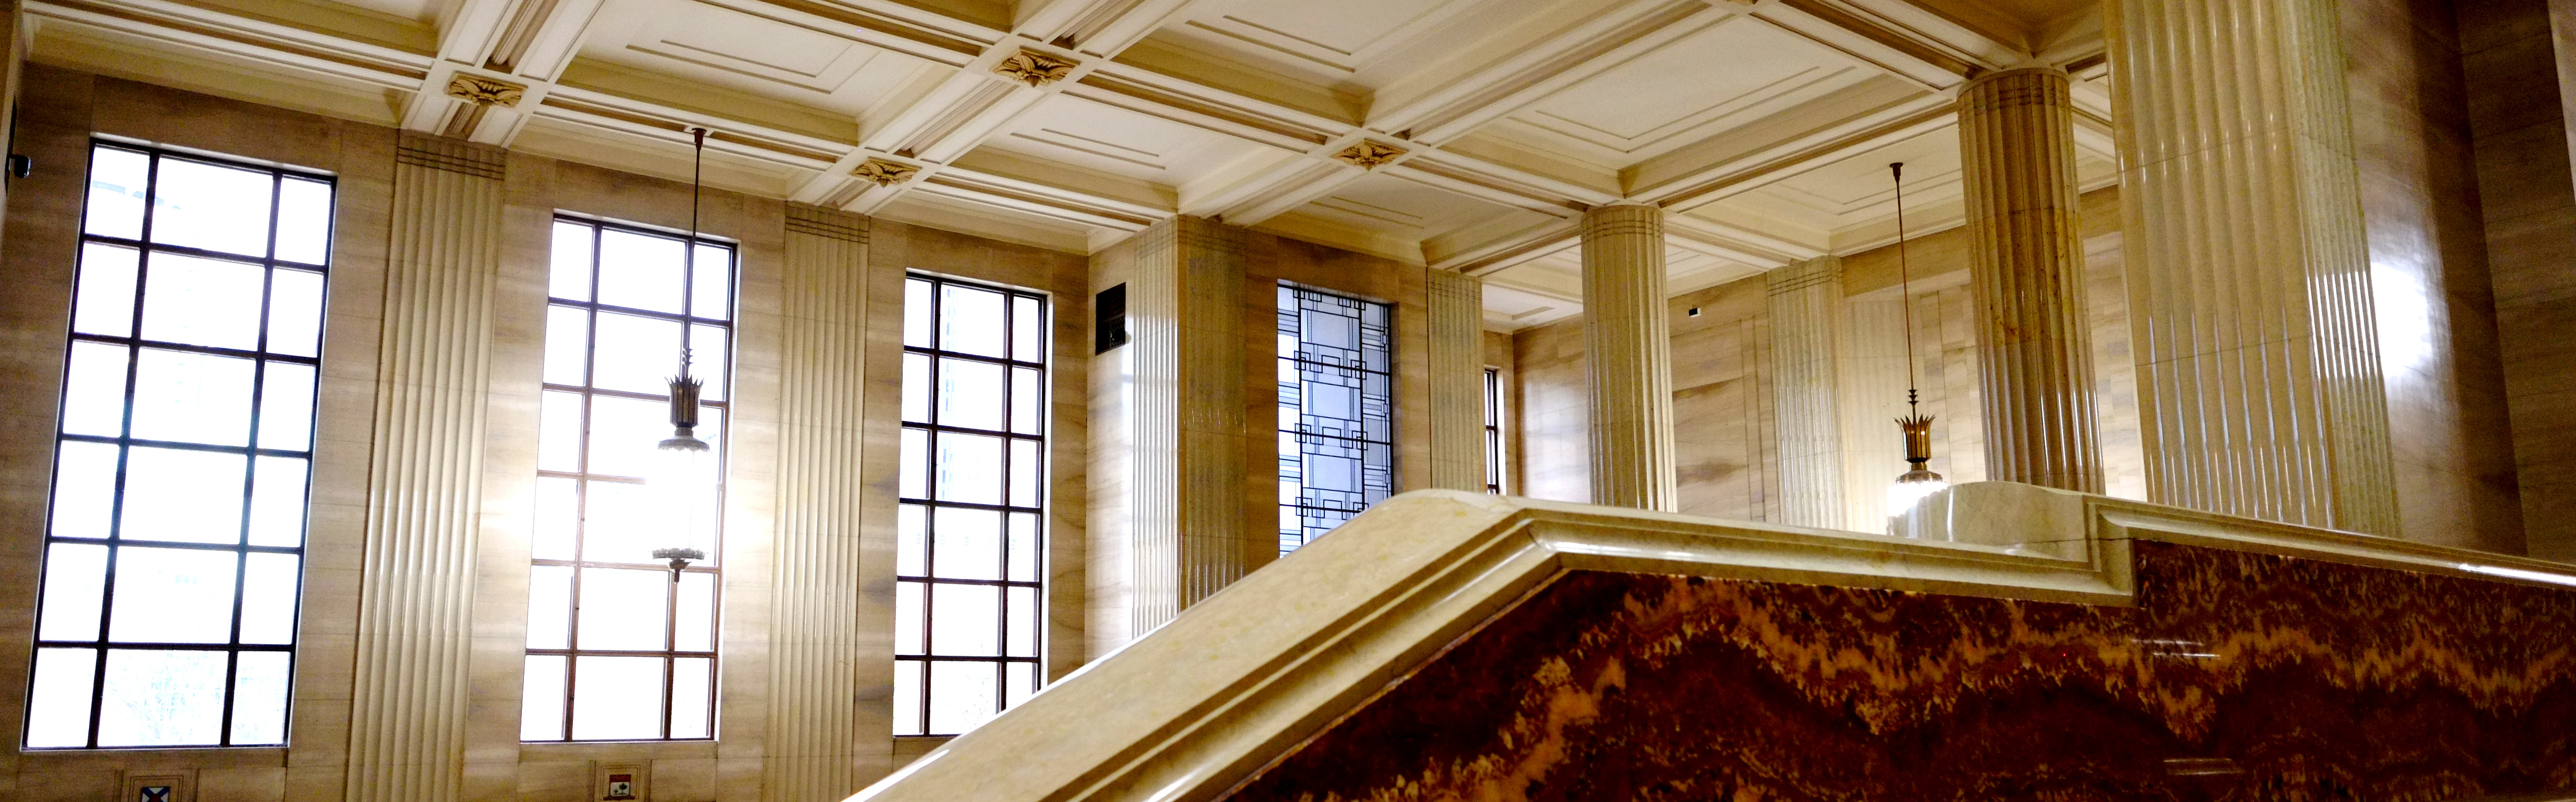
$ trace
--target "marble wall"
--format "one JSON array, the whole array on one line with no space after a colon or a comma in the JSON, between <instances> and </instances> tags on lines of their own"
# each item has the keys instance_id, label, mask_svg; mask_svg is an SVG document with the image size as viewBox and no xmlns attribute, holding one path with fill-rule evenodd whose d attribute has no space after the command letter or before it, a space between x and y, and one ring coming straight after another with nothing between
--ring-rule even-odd
<instances>
[{"instance_id":1,"label":"marble wall","mask_svg":"<svg viewBox=\"0 0 2576 802\"><path fill-rule=\"evenodd\" d=\"M339 178L314 490L289 746L282 748L127 750L104 752L0 750L0 799L108 799L125 773L144 770L192 775L199 801L340 798L351 775L352 689L380 351L396 131L103 77L31 65L15 148L38 158L37 173L12 183L1 259L17 290L0 297L0 325L10 372L26 389L0 401L0 416L20 436L0 470L0 550L16 568L0 586L0 684L0 721L22 722L57 393L88 138L96 133L331 171ZM770 555L780 428L778 394L784 202L717 190L706 191L703 231L739 243L741 273L725 521L720 731L717 741L521 744L518 736L549 221L558 210L677 230L689 225L688 184L513 153L507 164L499 274L493 292L491 380L471 603L434 613L471 622L463 754L453 799L571 801L589 796L592 768L602 762L640 764L657 799L761 800L773 678L768 654L773 576ZM871 231L868 382L861 471L869 476L857 586L835 591L858 605L857 687L841 694L856 730L847 794L921 749L889 735L893 610L893 487L902 271L920 270L1039 290L1055 297L1049 614L1043 655L1050 677L1070 672L1084 660L1089 310L1088 267L1084 257L882 221Z\"/></svg>"},{"instance_id":2,"label":"marble wall","mask_svg":"<svg viewBox=\"0 0 2576 802\"><path fill-rule=\"evenodd\" d=\"M1681 510L1693 514L1774 522L1782 516L1771 330L1762 275L1673 297L1670 312ZM1845 515L1841 528L1876 532L1883 526L1883 490L1905 467L1895 418L1906 413L1906 348L1896 248L1887 246L1844 256L1844 355L1838 402L1842 432ZM1923 412L1935 416L1933 469L1955 483L1986 478L1973 300L1967 293L1968 239L1957 228L1917 236L1906 245L1913 281L1914 368ZM1579 317L1512 334L1519 373L1516 416L1524 494L1541 499L1589 501L1582 327ZM2145 493L2119 235L2116 187L2081 196L2096 380L2109 494L2138 499Z\"/></svg>"},{"instance_id":3,"label":"marble wall","mask_svg":"<svg viewBox=\"0 0 2576 802\"><path fill-rule=\"evenodd\" d=\"M2512 553L2525 551L2510 424L2507 420L2480 184L2471 142L2470 93L2463 91L2461 31L2454 26L2453 4L2381 0L2345 0L2340 4L2352 122L2391 440L2402 537L2413 540Z\"/></svg>"},{"instance_id":4,"label":"marble wall","mask_svg":"<svg viewBox=\"0 0 2576 802\"><path fill-rule=\"evenodd\" d=\"M1228 798L1245 802L1497 800L2173 799L2345 799L2416 802L2576 788L2576 671L2557 642L2527 635L2576 627L2576 591L2156 542L2137 542L2135 605L2097 606L1720 579L1581 571L1561 575L1237 788Z\"/></svg>"},{"instance_id":5,"label":"marble wall","mask_svg":"<svg viewBox=\"0 0 2576 802\"><path fill-rule=\"evenodd\" d=\"M2576 428L2576 339L2566 334L2576 324L2576 193L2571 174L2564 100L2576 81L2568 81L2568 47L2554 41L2576 36L2576 5L2545 0L2493 0L2456 6L2462 80L2470 89L2467 111L2501 358L2504 388L2518 476L2525 542L2531 556L2576 560ZM2553 18L2552 5L2566 10Z\"/></svg>"}]
</instances>

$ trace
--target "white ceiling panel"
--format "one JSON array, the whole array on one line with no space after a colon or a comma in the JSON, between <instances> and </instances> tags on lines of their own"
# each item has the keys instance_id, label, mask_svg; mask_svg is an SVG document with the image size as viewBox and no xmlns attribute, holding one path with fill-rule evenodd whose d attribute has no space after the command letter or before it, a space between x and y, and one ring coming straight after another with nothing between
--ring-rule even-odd
<instances>
[{"instance_id":1,"label":"white ceiling panel","mask_svg":"<svg viewBox=\"0 0 2576 802\"><path fill-rule=\"evenodd\" d=\"M854 117L893 95L927 69L941 69L910 56L881 49L832 32L757 13L763 6L750 0L610 0L579 54L584 59L670 74L727 89L800 104Z\"/></svg>"},{"instance_id":2,"label":"white ceiling panel","mask_svg":"<svg viewBox=\"0 0 2576 802\"><path fill-rule=\"evenodd\" d=\"M1221 133L1069 95L1055 95L1019 117L987 141L982 147L1061 162L1169 187L1176 187L1204 178L1248 158L1273 157L1277 149Z\"/></svg>"},{"instance_id":3,"label":"white ceiling panel","mask_svg":"<svg viewBox=\"0 0 2576 802\"><path fill-rule=\"evenodd\" d=\"M1676 148L1749 124L1811 99L1828 95L1880 74L1846 56L1753 17L1740 15L1641 55L1554 94L1506 118L1495 133L1552 146L1608 168L1626 167Z\"/></svg>"}]
</instances>

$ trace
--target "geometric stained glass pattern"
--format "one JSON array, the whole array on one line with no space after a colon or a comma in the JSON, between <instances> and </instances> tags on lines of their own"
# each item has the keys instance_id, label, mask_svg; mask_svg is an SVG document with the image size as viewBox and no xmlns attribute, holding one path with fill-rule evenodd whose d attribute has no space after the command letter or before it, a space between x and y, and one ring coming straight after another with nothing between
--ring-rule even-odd
<instances>
[{"instance_id":1,"label":"geometric stained glass pattern","mask_svg":"<svg viewBox=\"0 0 2576 802\"><path fill-rule=\"evenodd\" d=\"M1282 556L1326 533L1392 493L1393 444L1390 306L1282 283L1278 289L1280 548Z\"/></svg>"},{"instance_id":2,"label":"geometric stained glass pattern","mask_svg":"<svg viewBox=\"0 0 2576 802\"><path fill-rule=\"evenodd\" d=\"M252 746L284 744L293 667L334 187L329 177L99 141L93 145L57 443L25 741L29 748Z\"/></svg>"},{"instance_id":3,"label":"geometric stained glass pattern","mask_svg":"<svg viewBox=\"0 0 2576 802\"><path fill-rule=\"evenodd\" d=\"M718 616L722 581L721 516L732 353L735 250L724 242L680 236L572 217L557 217L552 232L521 720L522 741L704 740L714 738ZM671 436L669 384L685 348L692 377L702 382L697 437L713 449L694 476L663 475L656 443ZM665 547L696 548L705 554L676 576L652 552Z\"/></svg>"},{"instance_id":4,"label":"geometric stained glass pattern","mask_svg":"<svg viewBox=\"0 0 2576 802\"><path fill-rule=\"evenodd\" d=\"M1037 660L1042 637L1047 410L1047 298L1035 293L915 273L906 280L897 548L893 735L955 735L972 729L1032 695L1042 683Z\"/></svg>"}]
</instances>

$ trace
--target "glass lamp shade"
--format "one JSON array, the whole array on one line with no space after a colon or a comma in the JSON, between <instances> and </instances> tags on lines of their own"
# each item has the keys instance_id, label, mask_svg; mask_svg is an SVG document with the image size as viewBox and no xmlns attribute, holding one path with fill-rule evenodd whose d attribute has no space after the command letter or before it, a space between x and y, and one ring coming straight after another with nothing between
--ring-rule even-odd
<instances>
[{"instance_id":1,"label":"glass lamp shade","mask_svg":"<svg viewBox=\"0 0 2576 802\"><path fill-rule=\"evenodd\" d=\"M1901 517L1910 512L1927 497L1950 486L1940 474L1918 468L1902 475L1887 489L1885 499L1885 512L1891 519Z\"/></svg>"},{"instance_id":2,"label":"glass lamp shade","mask_svg":"<svg viewBox=\"0 0 2576 802\"><path fill-rule=\"evenodd\" d=\"M685 547L703 547L709 544L707 532L711 519L715 488L715 460L710 445L694 437L690 429L683 428L658 444L645 479L656 505L661 507L669 527L667 533L652 538L656 542Z\"/></svg>"}]
</instances>

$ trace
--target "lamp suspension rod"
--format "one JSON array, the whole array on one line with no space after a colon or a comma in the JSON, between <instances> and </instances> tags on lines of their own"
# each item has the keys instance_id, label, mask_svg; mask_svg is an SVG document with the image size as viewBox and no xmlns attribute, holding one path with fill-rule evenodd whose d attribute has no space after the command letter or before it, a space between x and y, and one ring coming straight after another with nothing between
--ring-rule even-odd
<instances>
[{"instance_id":1,"label":"lamp suspension rod","mask_svg":"<svg viewBox=\"0 0 2576 802\"><path fill-rule=\"evenodd\" d=\"M1910 272L1906 247L1907 233L1903 215L1902 186L1902 162L1894 162L1889 165L1895 186L1896 218L1899 227L1900 303L1903 311L1902 320L1905 329L1906 361L1909 387L1908 394L1909 412L1916 407L1918 393L1915 362L1914 330L1911 323Z\"/></svg>"}]
</instances>

